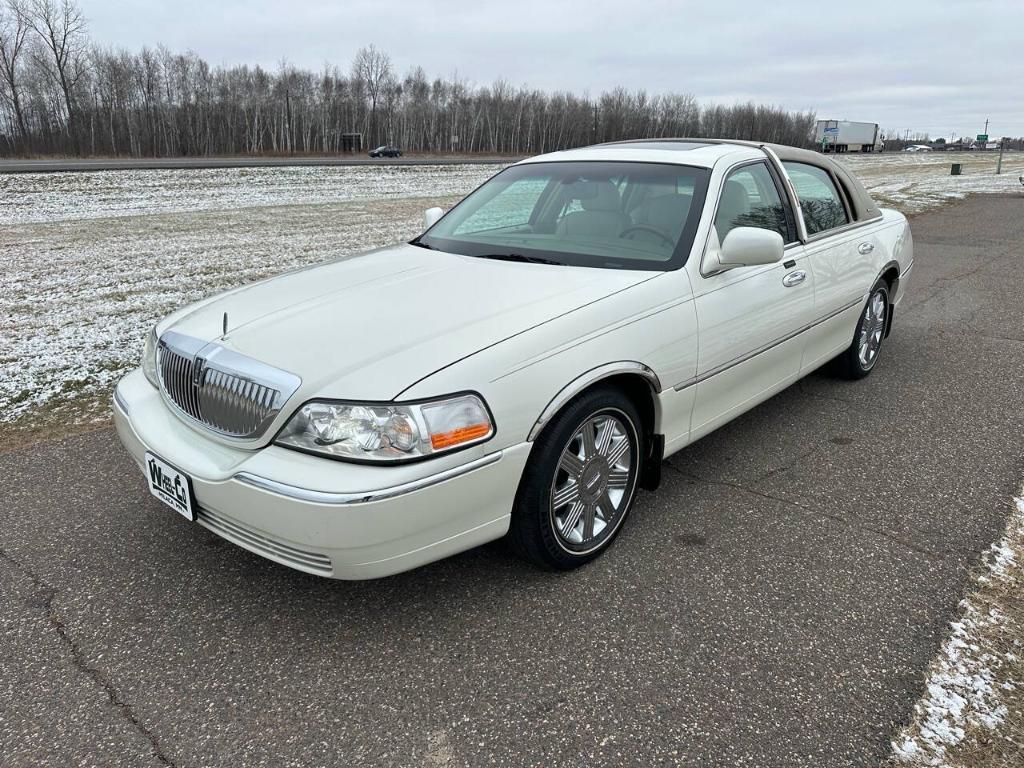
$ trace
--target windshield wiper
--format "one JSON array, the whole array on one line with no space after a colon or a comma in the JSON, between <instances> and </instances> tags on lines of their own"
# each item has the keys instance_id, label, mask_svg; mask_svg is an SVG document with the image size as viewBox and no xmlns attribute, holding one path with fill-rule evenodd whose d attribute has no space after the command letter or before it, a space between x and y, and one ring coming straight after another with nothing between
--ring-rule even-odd
<instances>
[{"instance_id":1,"label":"windshield wiper","mask_svg":"<svg viewBox=\"0 0 1024 768\"><path fill-rule=\"evenodd\" d=\"M435 247L424 242L417 238L409 242L409 244L426 249L433 250L440 250Z\"/></svg>"},{"instance_id":2,"label":"windshield wiper","mask_svg":"<svg viewBox=\"0 0 1024 768\"><path fill-rule=\"evenodd\" d=\"M518 253L503 253L499 254L474 254L474 257L488 259L516 262L556 265L563 266L562 262L552 260L539 257L529 256Z\"/></svg>"}]
</instances>

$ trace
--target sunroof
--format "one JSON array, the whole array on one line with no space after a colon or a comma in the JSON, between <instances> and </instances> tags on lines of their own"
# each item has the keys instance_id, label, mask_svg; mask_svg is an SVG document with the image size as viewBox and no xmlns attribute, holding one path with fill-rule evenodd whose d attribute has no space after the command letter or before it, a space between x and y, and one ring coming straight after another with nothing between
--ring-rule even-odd
<instances>
[{"instance_id":1,"label":"sunroof","mask_svg":"<svg viewBox=\"0 0 1024 768\"><path fill-rule=\"evenodd\" d=\"M655 150L670 151L688 151L709 146L709 143L700 142L676 141L667 140L663 141L641 141L617 143L614 144L615 148L620 149Z\"/></svg>"}]
</instances>

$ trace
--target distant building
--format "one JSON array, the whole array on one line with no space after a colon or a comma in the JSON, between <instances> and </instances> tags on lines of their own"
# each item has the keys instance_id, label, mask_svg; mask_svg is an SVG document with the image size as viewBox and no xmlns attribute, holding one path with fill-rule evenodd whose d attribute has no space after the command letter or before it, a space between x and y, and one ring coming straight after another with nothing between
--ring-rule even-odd
<instances>
[{"instance_id":1,"label":"distant building","mask_svg":"<svg viewBox=\"0 0 1024 768\"><path fill-rule=\"evenodd\" d=\"M879 126L875 123L871 123L836 120L818 120L815 127L815 145L821 152L829 153L866 152L881 151L881 143L879 139Z\"/></svg>"}]
</instances>

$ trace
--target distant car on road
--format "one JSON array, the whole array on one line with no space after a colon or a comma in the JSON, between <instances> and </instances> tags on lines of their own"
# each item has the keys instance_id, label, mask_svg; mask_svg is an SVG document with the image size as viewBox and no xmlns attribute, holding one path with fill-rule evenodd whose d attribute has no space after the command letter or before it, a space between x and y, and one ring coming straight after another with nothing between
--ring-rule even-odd
<instances>
[{"instance_id":1,"label":"distant car on road","mask_svg":"<svg viewBox=\"0 0 1024 768\"><path fill-rule=\"evenodd\" d=\"M912 145L908 146L903 149L904 152L928 152L932 151L931 147L926 145Z\"/></svg>"},{"instance_id":2,"label":"distant car on road","mask_svg":"<svg viewBox=\"0 0 1024 768\"><path fill-rule=\"evenodd\" d=\"M779 145L694 139L612 143L534 157L504 169L450 210L428 209L423 233L411 241L302 269L204 299L163 319L149 332L141 367L120 380L113 399L118 436L144 473L151 493L182 516L255 553L308 573L351 580L395 574L507 535L514 550L548 569L574 569L604 552L621 528L640 489L657 487L662 461L828 362L847 379L863 379L875 367L911 270L914 248L907 220L896 210L880 209L848 170L819 153Z\"/></svg>"},{"instance_id":3,"label":"distant car on road","mask_svg":"<svg viewBox=\"0 0 1024 768\"><path fill-rule=\"evenodd\" d=\"M369 156L373 158L386 157L391 158L400 157L403 153L399 148L388 145L384 145L374 149L369 152Z\"/></svg>"}]
</instances>

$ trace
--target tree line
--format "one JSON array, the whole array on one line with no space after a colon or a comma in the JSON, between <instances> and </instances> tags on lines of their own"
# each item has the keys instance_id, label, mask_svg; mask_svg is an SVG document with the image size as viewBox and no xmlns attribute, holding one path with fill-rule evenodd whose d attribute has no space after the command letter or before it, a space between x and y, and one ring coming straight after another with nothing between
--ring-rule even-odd
<instances>
[{"instance_id":1,"label":"tree line","mask_svg":"<svg viewBox=\"0 0 1024 768\"><path fill-rule=\"evenodd\" d=\"M135 51L107 49L90 41L85 18L73 0L0 0L0 155L113 155L152 157L246 154L335 153L348 149L346 134L361 134L361 149L391 142L407 151L512 154L531 154L623 138L680 136L737 138L810 146L815 114L756 104L700 105L692 95L681 93L651 95L642 90L613 89L596 97L511 86L505 79L479 87L456 77L430 79L419 66L399 76L387 54L371 45L356 51L348 70L330 64L317 72L283 63L273 72L259 66L213 67L193 52L175 53L162 46Z\"/></svg>"}]
</instances>

